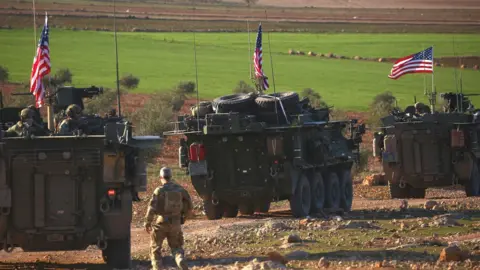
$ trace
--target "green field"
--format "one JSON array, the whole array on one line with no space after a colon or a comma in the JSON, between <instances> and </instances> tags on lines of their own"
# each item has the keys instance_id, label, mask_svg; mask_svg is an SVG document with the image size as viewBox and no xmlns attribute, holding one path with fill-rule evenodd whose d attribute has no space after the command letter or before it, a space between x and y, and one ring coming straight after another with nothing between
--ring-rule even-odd
<instances>
[{"instance_id":1,"label":"green field","mask_svg":"<svg viewBox=\"0 0 480 270\"><path fill-rule=\"evenodd\" d=\"M356 110L365 108L375 94L385 91L392 91L397 97L401 106L413 101L413 96L422 97L425 79L430 88L431 75L408 75L396 81L387 78L393 64L302 56L291 56L287 53L290 48L307 52L311 50L320 53L332 52L340 55L370 57L401 57L418 51L434 44L434 57L453 56L452 35L440 34L302 34L272 33L270 36L275 78L276 90L281 91L293 90L300 91L304 88L311 87L320 93L329 104L339 108ZM135 92L146 93L168 89L183 80L195 80L193 41L193 33L118 33L119 59L120 74L131 73L140 78L139 88ZM50 47L52 67L54 71L59 68L68 67L73 73L74 86L94 85L108 87L115 87L115 58L113 33L109 32L73 31L50 29ZM200 97L208 98L230 93L240 79L248 82L250 55L248 49L248 38L246 33L196 33L199 88ZM0 30L0 65L6 66L10 72L11 81L20 82L28 81L35 48L32 30ZM480 55L480 35L456 34L455 39L455 54L460 55ZM438 92L455 91L454 68L435 68L435 82ZM479 92L480 72L471 70L462 71L464 92L469 93ZM267 33L263 35L264 69L272 84L272 76ZM252 47L254 46L256 34L254 30L251 34Z\"/></svg>"}]
</instances>

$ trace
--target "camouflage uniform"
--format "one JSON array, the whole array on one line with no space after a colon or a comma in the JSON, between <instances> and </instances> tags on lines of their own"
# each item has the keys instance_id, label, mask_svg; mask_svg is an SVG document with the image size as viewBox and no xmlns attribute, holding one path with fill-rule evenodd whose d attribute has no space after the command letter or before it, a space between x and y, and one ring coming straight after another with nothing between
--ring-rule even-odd
<instances>
[{"instance_id":1,"label":"camouflage uniform","mask_svg":"<svg viewBox=\"0 0 480 270\"><path fill-rule=\"evenodd\" d=\"M62 121L59 125L58 128L58 134L61 135L72 135L75 130L78 129L78 119L81 113L81 109L78 105L74 104L71 105L66 108L66 112L67 118L63 120Z\"/></svg>"},{"instance_id":2,"label":"camouflage uniform","mask_svg":"<svg viewBox=\"0 0 480 270\"><path fill-rule=\"evenodd\" d=\"M151 237L151 251L150 253L152 266L154 270L162 268L162 256L161 251L163 242L166 238L171 249L173 255L178 266L182 269L188 269L184 257L183 243L184 243L183 233L181 227L184 215L190 216L192 212L193 208L192 202L188 192L179 185L172 182L166 179L171 177L171 171L167 168L163 168L160 172L161 176L167 181L155 190L149 205L145 218L145 227L148 233L152 228Z\"/></svg>"},{"instance_id":3,"label":"camouflage uniform","mask_svg":"<svg viewBox=\"0 0 480 270\"><path fill-rule=\"evenodd\" d=\"M9 136L23 136L29 133L35 132L35 128L32 127L33 123L33 111L32 111L28 108L21 110L20 116L20 120L16 124L12 126L6 131L6 135ZM30 119L30 123L28 123L29 121Z\"/></svg>"}]
</instances>

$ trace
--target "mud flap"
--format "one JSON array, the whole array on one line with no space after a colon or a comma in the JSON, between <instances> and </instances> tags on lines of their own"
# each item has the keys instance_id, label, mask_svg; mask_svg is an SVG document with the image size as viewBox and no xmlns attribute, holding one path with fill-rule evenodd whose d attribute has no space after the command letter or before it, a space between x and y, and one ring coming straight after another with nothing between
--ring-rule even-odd
<instances>
[{"instance_id":1,"label":"mud flap","mask_svg":"<svg viewBox=\"0 0 480 270\"><path fill-rule=\"evenodd\" d=\"M7 186L6 177L6 169L5 162L2 158L0 161L0 241L5 238L7 230L7 226L8 216L10 215L11 207L11 189Z\"/></svg>"}]
</instances>

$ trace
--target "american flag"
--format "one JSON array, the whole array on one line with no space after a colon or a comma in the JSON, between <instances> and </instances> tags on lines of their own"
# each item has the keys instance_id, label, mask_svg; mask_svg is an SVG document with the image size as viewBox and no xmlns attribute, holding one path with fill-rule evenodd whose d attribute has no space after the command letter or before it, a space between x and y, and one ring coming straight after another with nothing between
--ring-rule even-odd
<instances>
[{"instance_id":1,"label":"american flag","mask_svg":"<svg viewBox=\"0 0 480 270\"><path fill-rule=\"evenodd\" d=\"M410 55L397 60L394 64L390 74L388 77L392 79L397 79L402 76L406 74L413 73L433 73L433 46L415 54Z\"/></svg>"},{"instance_id":2,"label":"american flag","mask_svg":"<svg viewBox=\"0 0 480 270\"><path fill-rule=\"evenodd\" d=\"M255 73L256 78L265 78L261 81L263 81L263 90L269 89L269 85L266 77L264 73L263 74L262 63L262 34L262 29L261 22L259 25L257 37L256 42L256 46L253 58L254 61Z\"/></svg>"},{"instance_id":3,"label":"american flag","mask_svg":"<svg viewBox=\"0 0 480 270\"><path fill-rule=\"evenodd\" d=\"M50 59L49 52L49 41L48 18L46 14L45 18L45 22L40 39L38 45L36 55L34 58L32 68L30 80L30 91L35 97L35 103L37 108L42 107L45 93L45 87L42 82L43 77L50 73L51 69Z\"/></svg>"}]
</instances>

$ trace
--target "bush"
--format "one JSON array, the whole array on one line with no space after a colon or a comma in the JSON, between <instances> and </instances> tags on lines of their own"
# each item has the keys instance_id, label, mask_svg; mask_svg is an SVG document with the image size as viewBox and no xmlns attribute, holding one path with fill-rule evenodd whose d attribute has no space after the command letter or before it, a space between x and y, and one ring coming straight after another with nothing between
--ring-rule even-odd
<instances>
[{"instance_id":1,"label":"bush","mask_svg":"<svg viewBox=\"0 0 480 270\"><path fill-rule=\"evenodd\" d=\"M176 90L174 91L185 94L195 93L196 86L195 82L189 81L187 82L181 82L176 86Z\"/></svg>"},{"instance_id":2,"label":"bush","mask_svg":"<svg viewBox=\"0 0 480 270\"><path fill-rule=\"evenodd\" d=\"M106 88L108 89L104 89L103 94L98 95L91 99L86 99L84 102L84 112L88 114L98 114L103 116L104 113L106 113L116 106L117 93L116 89L112 89ZM120 92L121 95L125 93L125 90Z\"/></svg>"},{"instance_id":3,"label":"bush","mask_svg":"<svg viewBox=\"0 0 480 270\"><path fill-rule=\"evenodd\" d=\"M255 88L252 86L246 83L246 82L242 80L238 82L237 86L233 89L233 93L242 93L246 94L248 93L255 92Z\"/></svg>"},{"instance_id":4,"label":"bush","mask_svg":"<svg viewBox=\"0 0 480 270\"><path fill-rule=\"evenodd\" d=\"M140 79L131 74L127 74L120 78L120 85L130 90L133 89L137 88L139 83Z\"/></svg>"},{"instance_id":5,"label":"bush","mask_svg":"<svg viewBox=\"0 0 480 270\"><path fill-rule=\"evenodd\" d=\"M3 102L5 107L26 107L30 105L34 105L35 104L35 100L33 95L7 95L9 96L4 96L4 98ZM29 91L29 85L26 85L22 87L18 87L13 90L12 93L28 93Z\"/></svg>"},{"instance_id":6,"label":"bush","mask_svg":"<svg viewBox=\"0 0 480 270\"><path fill-rule=\"evenodd\" d=\"M391 92L386 91L377 95L374 97L369 109L370 117L368 121L374 127L380 125L380 118L384 117L390 114L390 113L396 106L396 100L395 96L393 96Z\"/></svg>"},{"instance_id":7,"label":"bush","mask_svg":"<svg viewBox=\"0 0 480 270\"><path fill-rule=\"evenodd\" d=\"M0 65L0 83L7 82L9 77L9 72L7 68Z\"/></svg>"},{"instance_id":8,"label":"bush","mask_svg":"<svg viewBox=\"0 0 480 270\"><path fill-rule=\"evenodd\" d=\"M72 83L72 79L73 75L68 68L61 68L55 73L54 77L53 81L54 80L56 85L63 85L66 83Z\"/></svg>"},{"instance_id":9,"label":"bush","mask_svg":"<svg viewBox=\"0 0 480 270\"><path fill-rule=\"evenodd\" d=\"M314 91L312 88L305 88L302 92L302 96L307 97L309 98L311 106L317 108L327 108L328 106L326 102L324 101L319 93Z\"/></svg>"}]
</instances>

